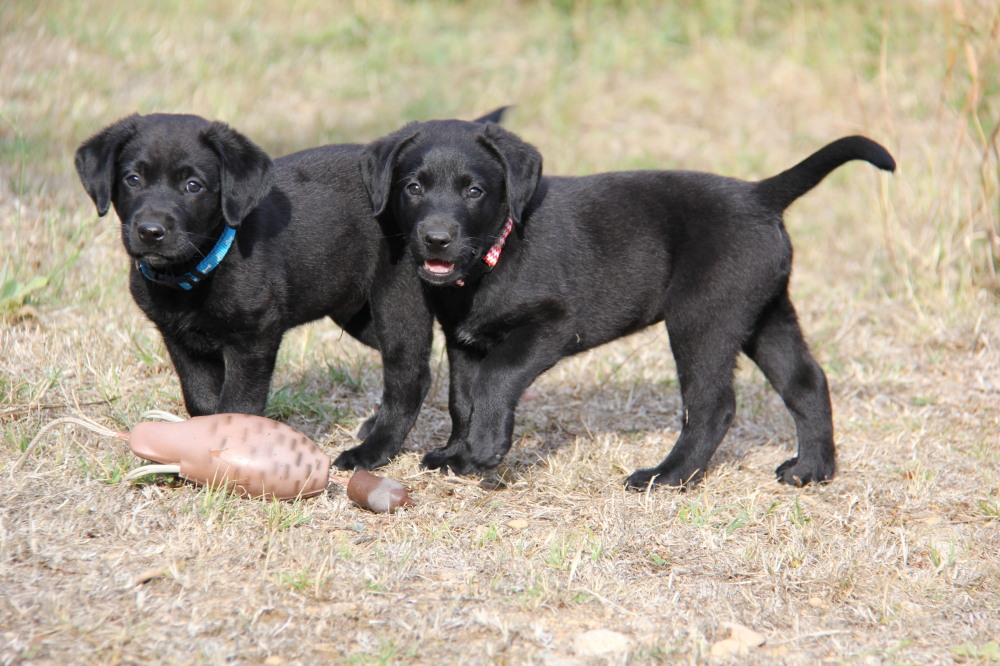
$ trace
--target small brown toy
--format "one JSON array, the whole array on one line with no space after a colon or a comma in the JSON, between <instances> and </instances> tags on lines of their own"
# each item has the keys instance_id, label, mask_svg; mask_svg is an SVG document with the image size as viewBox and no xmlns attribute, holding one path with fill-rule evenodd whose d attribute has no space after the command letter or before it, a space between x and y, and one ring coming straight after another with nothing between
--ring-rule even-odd
<instances>
[{"instance_id":1,"label":"small brown toy","mask_svg":"<svg viewBox=\"0 0 1000 666\"><path fill-rule=\"evenodd\" d=\"M409 496L406 488L400 483L394 480L377 476L361 469L355 471L351 477L346 490L348 498L362 507L378 513L393 513L400 507L414 506L414 502Z\"/></svg>"}]
</instances>

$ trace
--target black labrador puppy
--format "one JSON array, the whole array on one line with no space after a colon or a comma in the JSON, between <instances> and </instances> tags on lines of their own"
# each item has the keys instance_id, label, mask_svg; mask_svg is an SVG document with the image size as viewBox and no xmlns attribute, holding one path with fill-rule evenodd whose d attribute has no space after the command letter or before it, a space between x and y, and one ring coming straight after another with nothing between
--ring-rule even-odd
<instances>
[{"instance_id":1,"label":"black labrador puppy","mask_svg":"<svg viewBox=\"0 0 1000 666\"><path fill-rule=\"evenodd\" d=\"M682 431L670 454L658 466L633 472L625 484L637 490L655 484L686 486L697 482L732 421L736 407L732 372L741 349L761 368L796 420L799 454L776 468L778 480L796 485L830 480L836 471L830 399L825 375L807 348L788 292L793 250L781 216L785 208L844 162L861 159L890 172L896 165L886 150L866 137L849 137L836 141L785 172L757 183L688 171L637 171L586 176L541 178L541 157L535 148L499 126L439 120L411 125L368 146L362 159L363 176L377 216L392 219L409 237L410 252L446 338L451 380L450 407L453 429L447 445L424 455L423 465L467 474L495 467L511 446L515 407L524 389L561 359L665 320L677 367L683 403Z\"/></svg>"},{"instance_id":2,"label":"black labrador puppy","mask_svg":"<svg viewBox=\"0 0 1000 666\"><path fill-rule=\"evenodd\" d=\"M76 169L100 216L113 205L121 222L121 238L132 261L130 289L136 303L160 331L180 379L186 409L192 416L227 412L262 414L283 333L292 327L327 316L363 343L381 350L385 393L380 409L359 430L364 444L342 454L335 462L345 468L377 466L399 451L415 419L430 383L429 360L432 322L410 261L402 261L406 244L386 238L376 222L358 169L362 145L332 145L306 150L273 161L254 142L225 124L190 115L129 115L86 140L76 152ZM504 108L479 120L499 121Z\"/></svg>"}]
</instances>

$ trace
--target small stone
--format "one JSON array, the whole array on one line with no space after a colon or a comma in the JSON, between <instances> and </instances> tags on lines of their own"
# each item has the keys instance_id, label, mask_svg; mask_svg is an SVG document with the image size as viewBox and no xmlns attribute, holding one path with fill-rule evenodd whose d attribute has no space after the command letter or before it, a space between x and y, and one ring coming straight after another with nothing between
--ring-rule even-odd
<instances>
[{"instance_id":1,"label":"small stone","mask_svg":"<svg viewBox=\"0 0 1000 666\"><path fill-rule=\"evenodd\" d=\"M626 652L630 649L632 640L622 633L603 629L598 629L585 632L576 636L573 643L575 654L584 657L597 657L610 654Z\"/></svg>"},{"instance_id":2,"label":"small stone","mask_svg":"<svg viewBox=\"0 0 1000 666\"><path fill-rule=\"evenodd\" d=\"M744 656L749 654L750 649L762 646L766 641L764 635L737 623L723 621L722 626L730 630L730 636L713 644L710 650L710 656L716 658L725 658L737 655Z\"/></svg>"},{"instance_id":3,"label":"small stone","mask_svg":"<svg viewBox=\"0 0 1000 666\"><path fill-rule=\"evenodd\" d=\"M762 634L742 625L732 622L723 622L722 626L729 628L731 632L731 638L740 642L749 648L763 646L766 641L766 637Z\"/></svg>"},{"instance_id":4,"label":"small stone","mask_svg":"<svg viewBox=\"0 0 1000 666\"><path fill-rule=\"evenodd\" d=\"M737 655L747 655L749 651L748 647L739 641L732 638L728 638L719 641L713 644L710 650L710 657L722 659Z\"/></svg>"}]
</instances>

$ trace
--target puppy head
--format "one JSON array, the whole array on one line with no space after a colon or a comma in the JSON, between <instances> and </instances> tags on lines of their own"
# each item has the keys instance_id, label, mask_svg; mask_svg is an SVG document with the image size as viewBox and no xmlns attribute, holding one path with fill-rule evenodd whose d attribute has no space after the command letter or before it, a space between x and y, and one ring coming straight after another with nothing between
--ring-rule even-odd
<instances>
[{"instance_id":1,"label":"puppy head","mask_svg":"<svg viewBox=\"0 0 1000 666\"><path fill-rule=\"evenodd\" d=\"M130 255L159 270L200 259L216 240L224 223L236 228L268 193L273 185L273 168L270 158L247 138L224 124L188 115L151 114L147 116L131 115L107 127L83 143L76 153L76 168L82 183L102 217L113 204L121 222L123 244Z\"/></svg>"},{"instance_id":2,"label":"puppy head","mask_svg":"<svg viewBox=\"0 0 1000 666\"><path fill-rule=\"evenodd\" d=\"M414 123L367 146L361 161L362 178L369 193L375 215L390 214L407 236L422 279L437 285L453 284L467 275L499 238L508 215L518 226L540 179L542 159L537 150L513 134L494 124L450 120Z\"/></svg>"}]
</instances>

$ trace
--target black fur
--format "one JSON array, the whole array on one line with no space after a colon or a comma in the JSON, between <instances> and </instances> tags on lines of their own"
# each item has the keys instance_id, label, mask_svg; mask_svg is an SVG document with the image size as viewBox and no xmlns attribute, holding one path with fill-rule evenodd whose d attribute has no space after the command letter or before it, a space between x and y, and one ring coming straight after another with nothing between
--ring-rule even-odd
<instances>
[{"instance_id":1,"label":"black fur","mask_svg":"<svg viewBox=\"0 0 1000 666\"><path fill-rule=\"evenodd\" d=\"M378 466L400 450L417 414L431 379L428 367L432 322L403 243L387 240L374 220L359 168L360 145L324 146L274 160L247 138L225 124L188 115L132 115L112 124L82 144L76 154L76 167L84 186L102 217L113 204L120 220L123 244L133 261L129 286L136 303L160 330L180 379L186 407L191 416L227 412L260 414L264 411L276 357L285 330L328 315L357 339L382 351L384 391L381 409L360 428L364 444L342 454L336 464L346 468ZM141 260L156 272L180 275L193 268L213 246L226 224L237 229L234 245L219 266L189 292L150 282L135 266ZM499 121L503 108L484 118Z\"/></svg>"},{"instance_id":2,"label":"black fur","mask_svg":"<svg viewBox=\"0 0 1000 666\"><path fill-rule=\"evenodd\" d=\"M668 456L658 466L634 472L625 483L636 490L655 484L686 486L697 482L734 418L735 402L732 373L740 350L754 360L782 397L797 423L798 455L776 468L778 480L797 485L831 480L836 470L830 401L825 375L806 347L788 291L793 251L781 217L783 209L847 160L864 159L884 170L894 170L894 160L881 146L861 136L838 140L783 174L755 183L704 173L677 171L639 171L570 178L540 178L541 157L533 147L496 125L441 121L410 125L368 147L362 159L365 182L374 202L409 235L410 251L446 337L451 376L450 405L453 430L446 447L425 454L424 465L467 474L496 466L510 448L515 408L522 393L538 375L563 358L665 320L678 371L683 403L682 433ZM495 243L508 215L518 224L493 271L483 270L482 256Z\"/></svg>"}]
</instances>

